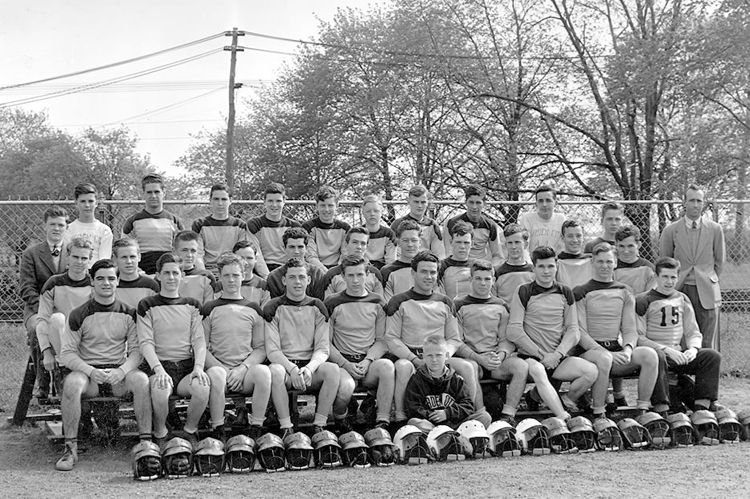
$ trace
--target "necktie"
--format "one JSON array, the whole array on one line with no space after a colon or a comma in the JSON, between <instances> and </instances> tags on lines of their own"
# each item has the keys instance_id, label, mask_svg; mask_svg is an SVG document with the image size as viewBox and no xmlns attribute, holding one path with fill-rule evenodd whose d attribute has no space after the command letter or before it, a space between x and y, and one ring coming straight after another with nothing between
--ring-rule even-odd
<instances>
[{"instance_id":1,"label":"necktie","mask_svg":"<svg viewBox=\"0 0 750 499\"><path fill-rule=\"evenodd\" d=\"M60 254L60 249L56 246L54 246L53 250L51 253L53 257L58 257Z\"/></svg>"},{"instance_id":2,"label":"necktie","mask_svg":"<svg viewBox=\"0 0 750 499\"><path fill-rule=\"evenodd\" d=\"M695 221L692 221L692 229L698 229L697 221L693 220Z\"/></svg>"}]
</instances>

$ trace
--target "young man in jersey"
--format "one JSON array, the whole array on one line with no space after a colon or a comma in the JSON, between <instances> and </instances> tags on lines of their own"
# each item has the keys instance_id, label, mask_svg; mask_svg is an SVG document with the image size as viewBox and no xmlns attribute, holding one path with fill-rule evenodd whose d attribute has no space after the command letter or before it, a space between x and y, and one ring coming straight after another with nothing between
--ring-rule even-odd
<instances>
[{"instance_id":1,"label":"young man in jersey","mask_svg":"<svg viewBox=\"0 0 750 499\"><path fill-rule=\"evenodd\" d=\"M615 280L628 285L636 296L656 287L656 277L653 264L639 255L639 250L641 246L641 233L639 227L628 225L619 228L615 234L618 257L617 267L615 271Z\"/></svg>"},{"instance_id":2,"label":"young man in jersey","mask_svg":"<svg viewBox=\"0 0 750 499\"><path fill-rule=\"evenodd\" d=\"M396 233L398 248L398 259L393 263L382 268L381 273L384 285L384 297L387 301L395 295L409 290L413 285L413 281L411 263L412 259L420 250L421 239L420 238L420 227L418 223L413 220L405 220L396 228Z\"/></svg>"},{"instance_id":3,"label":"young man in jersey","mask_svg":"<svg viewBox=\"0 0 750 499\"><path fill-rule=\"evenodd\" d=\"M354 389L352 378L344 379L344 388L339 387L343 378L337 365L327 361L329 356L329 334L328 313L323 303L318 299L307 296L306 291L309 279L308 273L309 265L301 259L292 256L279 270L283 272L283 281L286 292L283 296L272 299L263 311L266 322L266 350L272 375L272 397L284 437L294 431L289 411L288 390L292 389L304 392L311 390L318 393L313 425L315 434L326 428L329 413L333 410L335 419L339 422L345 421L347 414L347 404Z\"/></svg>"},{"instance_id":4,"label":"young man in jersey","mask_svg":"<svg viewBox=\"0 0 750 499\"><path fill-rule=\"evenodd\" d=\"M329 361L335 363L355 381L368 389L378 390L375 398L377 409L375 420L376 426L385 428L389 427L391 407L393 403L395 384L395 368L392 361L382 357L389 351L385 339L385 303L381 295L367 289L369 266L366 260L360 255L347 254L341 264L341 275L346 287L342 292L326 297L325 304L329 314L331 340Z\"/></svg>"},{"instance_id":5,"label":"young man in jersey","mask_svg":"<svg viewBox=\"0 0 750 499\"><path fill-rule=\"evenodd\" d=\"M239 241L233 247L231 251L241 259L244 265L244 277L241 288L241 293L243 297L259 305L262 309L270 299L270 293L269 293L266 280L254 273L255 265L257 261L256 257L257 253L255 244L249 241Z\"/></svg>"},{"instance_id":6,"label":"young man in jersey","mask_svg":"<svg viewBox=\"0 0 750 499\"><path fill-rule=\"evenodd\" d=\"M308 231L301 227L295 227L285 230L283 237L283 241L287 257L287 261L292 258L297 258L307 263L307 256L309 237ZM323 294L321 284L325 276L325 271L320 265L309 265L307 276L307 283L306 295L314 298L323 299ZM284 281L286 270L283 266L272 271L267 278L267 286L271 298L275 298L286 295L286 288Z\"/></svg>"},{"instance_id":7,"label":"young man in jersey","mask_svg":"<svg viewBox=\"0 0 750 499\"><path fill-rule=\"evenodd\" d=\"M156 271L155 264L160 256L171 251L173 239L177 232L184 229L182 222L174 215L163 209L164 193L164 181L160 174L150 173L142 178L142 186L145 205L144 209L128 218L123 225L122 236L130 236L138 241L141 251L141 268L146 274L153 275Z\"/></svg>"},{"instance_id":8,"label":"young man in jersey","mask_svg":"<svg viewBox=\"0 0 750 499\"><path fill-rule=\"evenodd\" d=\"M636 311L638 322L639 344L655 349L660 357L664 357L670 371L680 374L695 374L695 386L693 410L709 409L713 410L719 394L719 381L721 362L721 353L709 348L702 348L702 338L691 303L685 294L677 290L680 268L680 263L671 257L660 258L656 265L657 287L636 297ZM669 383L666 373L659 372L654 395L661 395L668 400L669 394ZM655 405L654 410L661 413L668 409L668 402L662 405Z\"/></svg>"},{"instance_id":9,"label":"young man in jersey","mask_svg":"<svg viewBox=\"0 0 750 499\"><path fill-rule=\"evenodd\" d=\"M310 264L320 266L325 270L334 267L340 260L345 236L351 226L342 220L335 218L338 202L338 192L329 186L322 186L315 195L317 215L318 216L302 224L310 235L308 243L308 260Z\"/></svg>"},{"instance_id":10,"label":"young man in jersey","mask_svg":"<svg viewBox=\"0 0 750 499\"><path fill-rule=\"evenodd\" d=\"M486 194L486 190L478 185L470 185L464 189L466 212L448 220L445 225L444 230L446 236L444 242L447 257L452 255L452 243L451 228L457 221L462 221L471 225L473 229L473 238L469 259L483 259L491 261L495 267L501 266L504 259L500 234L500 229L496 223L483 213Z\"/></svg>"},{"instance_id":11,"label":"young man in jersey","mask_svg":"<svg viewBox=\"0 0 750 499\"><path fill-rule=\"evenodd\" d=\"M91 296L91 282L88 270L90 258L93 250L91 242L78 238L74 238L68 243L66 248L68 268L66 273L54 275L45 283L41 293L36 331L37 339L43 358L44 368L51 373L57 369L61 344L61 339L67 318L72 310L86 302Z\"/></svg>"},{"instance_id":12,"label":"young man in jersey","mask_svg":"<svg viewBox=\"0 0 750 499\"><path fill-rule=\"evenodd\" d=\"M48 279L55 274L63 273L67 266L67 254L63 243L65 232L67 228L67 211L60 207L53 206L44 211L43 218L45 240L24 250L21 259L19 271L19 293L24 302L23 318L27 333L27 343L30 348L30 355L36 369L36 381L39 389L33 395L40 399L46 399L49 393L50 379L49 374L44 368L37 338L36 332L41 291Z\"/></svg>"},{"instance_id":13,"label":"young man in jersey","mask_svg":"<svg viewBox=\"0 0 750 499\"><path fill-rule=\"evenodd\" d=\"M558 266L557 281L571 288L587 283L591 279L593 274L590 254L584 254L582 250L583 244L583 229L577 221L573 220L566 220L562 225L561 231L565 248L565 250L557 255L558 261Z\"/></svg>"},{"instance_id":14,"label":"young man in jersey","mask_svg":"<svg viewBox=\"0 0 750 499\"><path fill-rule=\"evenodd\" d=\"M157 276L161 286L160 294L142 299L137 308L137 330L141 353L146 362L141 368L150 375L151 397L153 412L153 433L155 442L163 448L169 438L166 423L169 406L169 398L172 393L190 397L184 431L186 438L194 448L198 444L197 432L199 421L209 402L210 381L204 370L206 354L206 346L199 303L196 299L179 296L179 290L183 276L181 257L169 253L161 256L156 263Z\"/></svg>"},{"instance_id":15,"label":"young man in jersey","mask_svg":"<svg viewBox=\"0 0 750 499\"><path fill-rule=\"evenodd\" d=\"M227 185L219 183L212 186L210 191L209 202L211 215L195 220L192 225L192 231L198 234L201 245L201 254L206 270L216 273L218 259L220 255L231 251L236 242L248 240L248 232L245 222L236 217L230 215L231 197ZM260 273L264 273L265 263L261 260L256 263Z\"/></svg>"},{"instance_id":16,"label":"young man in jersey","mask_svg":"<svg viewBox=\"0 0 750 499\"><path fill-rule=\"evenodd\" d=\"M66 236L67 241L77 237L91 242L93 249L92 257L88 264L91 265L98 260L111 258L112 252L113 235L111 229L106 225L95 218L97 205L96 188L92 183L84 183L76 186L74 193L75 203L79 218L69 224Z\"/></svg>"},{"instance_id":17,"label":"young man in jersey","mask_svg":"<svg viewBox=\"0 0 750 499\"><path fill-rule=\"evenodd\" d=\"M220 290L212 272L202 269L198 269L196 266L200 249L199 237L197 233L191 230L185 230L176 234L173 244L173 253L181 258L182 264L183 276L181 282L179 293L181 297L190 297L196 299L201 305L214 299L214 295Z\"/></svg>"},{"instance_id":18,"label":"young man in jersey","mask_svg":"<svg viewBox=\"0 0 750 499\"><path fill-rule=\"evenodd\" d=\"M133 393L133 403L140 439L150 441L152 414L148 377L138 369L142 359L139 349L135 321L135 310L116 299L117 275L116 265L110 260L98 260L91 268L90 273L93 290L92 298L84 304L74 309L68 318L68 326L63 336L60 358L66 372L61 406L65 439L65 454L57 461L56 470L70 471L78 460L78 429L81 416L81 398L112 395L120 397L128 393Z\"/></svg>"},{"instance_id":19,"label":"young man in jersey","mask_svg":"<svg viewBox=\"0 0 750 499\"><path fill-rule=\"evenodd\" d=\"M417 369L425 363L422 354L422 345L426 337L435 334L441 334L446 340L448 345L449 365L464 378L471 397L476 403L481 401L481 393L478 388L476 372L468 361L452 356L462 344L459 337L453 302L446 296L435 291L437 283L438 259L434 254L428 251L420 251L411 261L411 266L413 285L409 290L394 296L388 303L386 310L386 339L392 358L396 359L395 415L397 427L408 418L404 410L404 395L408 381ZM477 405L477 410L483 409L483 405Z\"/></svg>"},{"instance_id":20,"label":"young man in jersey","mask_svg":"<svg viewBox=\"0 0 750 499\"><path fill-rule=\"evenodd\" d=\"M210 380L211 390L209 399L210 423L216 439L227 440L224 426L225 392L231 392L252 395L252 411L249 421L248 435L255 440L261 436L261 430L271 393L271 370L263 363L266 354L256 355L252 344L263 343L265 324L261 308L256 304L242 297L241 287L244 276L244 262L236 255L229 253L220 256L217 263L222 290L220 298L204 304L202 310L204 333L207 347L206 358L206 372Z\"/></svg>"},{"instance_id":21,"label":"young man in jersey","mask_svg":"<svg viewBox=\"0 0 750 499\"><path fill-rule=\"evenodd\" d=\"M515 426L515 415L525 389L529 369L527 363L516 356L510 356L515 350L515 346L506 339L506 332L509 314L506 303L501 299L490 295L495 281L493 267L487 260L475 260L470 267L471 277L469 294L460 296L455 302L456 314L460 337L464 344L455 352L457 356L465 358L474 363L479 379L493 379L509 381L506 399L499 418Z\"/></svg>"},{"instance_id":22,"label":"young man in jersey","mask_svg":"<svg viewBox=\"0 0 750 499\"><path fill-rule=\"evenodd\" d=\"M506 304L510 304L514 293L520 285L532 282L534 278L531 265L526 260L526 253L528 249L528 231L519 224L509 224L504 228L505 250L508 259L496 270L493 288L493 294L503 300Z\"/></svg>"},{"instance_id":23,"label":"young man in jersey","mask_svg":"<svg viewBox=\"0 0 750 499\"><path fill-rule=\"evenodd\" d=\"M450 245L449 256L441 261L438 270L438 284L442 293L454 300L458 297L468 295L471 285L470 267L474 259L470 257L475 229L469 223L459 219L445 231L450 233L446 240L450 239Z\"/></svg>"},{"instance_id":24,"label":"young man in jersey","mask_svg":"<svg viewBox=\"0 0 750 499\"><path fill-rule=\"evenodd\" d=\"M569 287L556 283L557 261L554 248L543 246L533 250L531 256L535 280L531 283L520 286L514 294L510 306L510 316L507 331L507 338L516 345L521 358L527 360L530 375L536 382L536 386L527 396L527 403L532 406L544 401L557 416L565 419L570 416L565 410L575 410L577 400L594 384L598 375L597 366L579 357L568 357L569 353L580 339L574 296ZM558 382L570 381L569 391L558 400L557 392L548 390L552 386L543 381L550 378ZM561 408L560 399L566 406Z\"/></svg>"},{"instance_id":25,"label":"young man in jersey","mask_svg":"<svg viewBox=\"0 0 750 499\"><path fill-rule=\"evenodd\" d=\"M637 409L642 412L648 412L659 368L658 357L652 348L637 346L638 338L635 315L635 301L632 291L625 285L613 280L617 258L616 251L609 243L604 242L594 247L592 257L593 261L594 277L587 284L574 288L573 292L576 300L579 330L581 338L575 353L598 366L600 374L592 388L593 403L592 408L595 415L604 414L606 397L610 376L618 377L639 373ZM615 402L618 406L623 402L615 396Z\"/></svg>"},{"instance_id":26,"label":"young man in jersey","mask_svg":"<svg viewBox=\"0 0 750 499\"><path fill-rule=\"evenodd\" d=\"M155 280L140 273L138 266L140 259L140 253L137 241L127 237L116 240L113 244L113 256L118 272L118 284L115 291L117 299L135 310L141 299L158 294L159 286Z\"/></svg>"},{"instance_id":27,"label":"young man in jersey","mask_svg":"<svg viewBox=\"0 0 750 499\"><path fill-rule=\"evenodd\" d=\"M346 232L344 254L348 256L352 256L364 259L368 245L369 233L365 227L353 227ZM320 284L320 289L324 290L324 295L325 299L346 289L346 281L343 274L343 266L339 264L328 270ZM365 287L368 292L372 292L383 297L382 277L379 270L374 266L368 263Z\"/></svg>"},{"instance_id":28,"label":"young man in jersey","mask_svg":"<svg viewBox=\"0 0 750 499\"><path fill-rule=\"evenodd\" d=\"M555 189L547 185L543 185L535 190L535 211L523 213L519 218L519 223L529 232L529 251L533 251L536 247L545 246L552 247L557 253L565 249L562 240L561 228L565 218L563 214L554 212L557 202Z\"/></svg>"},{"instance_id":29,"label":"young man in jersey","mask_svg":"<svg viewBox=\"0 0 750 499\"><path fill-rule=\"evenodd\" d=\"M287 259L285 245L282 239L284 232L291 227L301 227L301 223L293 219L288 218L283 215L283 210L286 200L286 194L285 187L281 184L272 181L266 188L264 194L264 205L265 211L264 215L250 219L247 223L250 241L254 242L258 253L255 258L264 260L265 268L261 267L257 272L261 277L266 278L269 272L283 265Z\"/></svg>"},{"instance_id":30,"label":"young man in jersey","mask_svg":"<svg viewBox=\"0 0 750 499\"><path fill-rule=\"evenodd\" d=\"M364 197L361 209L362 216L365 222L365 227L368 231L369 235L366 256L372 265L374 265L379 271L384 265L394 263L396 254L395 233L391 228L382 224L382 217L383 207L382 202L377 195L370 194Z\"/></svg>"},{"instance_id":31,"label":"young man in jersey","mask_svg":"<svg viewBox=\"0 0 750 499\"><path fill-rule=\"evenodd\" d=\"M390 228L398 235L398 229L402 222L409 220L417 223L420 228L421 248L425 250L430 250L440 259L445 258L445 248L442 241L443 237L441 229L438 223L426 215L427 210L429 206L429 191L422 185L415 185L409 191L407 200L410 212L406 216L398 218L391 224Z\"/></svg>"},{"instance_id":32,"label":"young man in jersey","mask_svg":"<svg viewBox=\"0 0 750 499\"><path fill-rule=\"evenodd\" d=\"M589 254L593 252L594 247L603 242L606 242L613 246L616 246L616 233L621 226L623 221L623 207L618 203L612 202L608 202L602 205L601 213L602 235L586 243L583 252Z\"/></svg>"}]
</instances>

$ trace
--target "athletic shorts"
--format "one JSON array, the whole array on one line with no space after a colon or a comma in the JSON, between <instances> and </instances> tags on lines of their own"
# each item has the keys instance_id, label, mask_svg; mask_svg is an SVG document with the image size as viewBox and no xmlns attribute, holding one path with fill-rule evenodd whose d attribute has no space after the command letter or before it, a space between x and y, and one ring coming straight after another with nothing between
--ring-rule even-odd
<instances>
[{"instance_id":1,"label":"athletic shorts","mask_svg":"<svg viewBox=\"0 0 750 499\"><path fill-rule=\"evenodd\" d=\"M99 397L112 397L114 396L111 384L106 383L98 384L99 390ZM102 365L92 365L96 369L115 369L121 366L118 364L106 364ZM63 380L73 371L65 366L60 365L60 370L61 376Z\"/></svg>"},{"instance_id":2,"label":"athletic shorts","mask_svg":"<svg viewBox=\"0 0 750 499\"><path fill-rule=\"evenodd\" d=\"M192 372L194 365L194 361L192 358L179 361L160 361L161 364L165 371L171 378L175 389L183 378ZM146 361L141 364L140 369L148 375L149 377L155 374Z\"/></svg>"}]
</instances>

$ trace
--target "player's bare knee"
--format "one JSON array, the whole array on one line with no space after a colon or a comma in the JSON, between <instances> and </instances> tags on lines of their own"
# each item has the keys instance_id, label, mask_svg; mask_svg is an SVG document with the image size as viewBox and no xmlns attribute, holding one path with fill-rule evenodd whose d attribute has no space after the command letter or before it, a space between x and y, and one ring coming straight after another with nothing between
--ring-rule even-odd
<instances>
[{"instance_id":1,"label":"player's bare knee","mask_svg":"<svg viewBox=\"0 0 750 499\"><path fill-rule=\"evenodd\" d=\"M205 371L209 378L212 386L215 384L224 387L226 384L227 371L222 367L218 366L214 366Z\"/></svg>"},{"instance_id":2,"label":"player's bare knee","mask_svg":"<svg viewBox=\"0 0 750 499\"><path fill-rule=\"evenodd\" d=\"M71 397L80 397L86 386L89 378L81 372L73 371L66 376L63 385L63 395Z\"/></svg>"},{"instance_id":3,"label":"player's bare knee","mask_svg":"<svg viewBox=\"0 0 750 499\"><path fill-rule=\"evenodd\" d=\"M404 359L399 359L395 364L395 370L397 379L403 377L407 379L411 377L414 374L415 370L414 366L411 362Z\"/></svg>"},{"instance_id":4,"label":"player's bare knee","mask_svg":"<svg viewBox=\"0 0 750 499\"><path fill-rule=\"evenodd\" d=\"M506 367L513 377L522 377L524 380L528 377L530 369L528 364L523 360L516 357L509 357L502 364Z\"/></svg>"},{"instance_id":5,"label":"player's bare knee","mask_svg":"<svg viewBox=\"0 0 750 499\"><path fill-rule=\"evenodd\" d=\"M546 378L546 371L544 367L541 363L536 362L532 363L527 363L529 376L534 380L537 381L541 379Z\"/></svg>"},{"instance_id":6,"label":"player's bare knee","mask_svg":"<svg viewBox=\"0 0 750 499\"><path fill-rule=\"evenodd\" d=\"M647 367L656 368L659 362L659 357L655 350L651 348L646 348L638 347L633 351L632 359L639 365L643 367Z\"/></svg>"},{"instance_id":7,"label":"player's bare knee","mask_svg":"<svg viewBox=\"0 0 750 499\"><path fill-rule=\"evenodd\" d=\"M248 377L251 379L258 385L270 385L272 381L272 375L271 371L268 366L262 365L252 365L248 370L246 376L246 380Z\"/></svg>"},{"instance_id":8,"label":"player's bare knee","mask_svg":"<svg viewBox=\"0 0 750 499\"><path fill-rule=\"evenodd\" d=\"M375 370L373 371L380 377L394 377L396 372L394 363L390 360L386 359L377 359L373 364L371 368Z\"/></svg>"},{"instance_id":9,"label":"player's bare knee","mask_svg":"<svg viewBox=\"0 0 750 499\"><path fill-rule=\"evenodd\" d=\"M211 387L207 385L203 385L199 383L195 378L189 388L189 392L191 397L191 401L194 400L201 403L208 401L209 396Z\"/></svg>"},{"instance_id":10,"label":"player's bare knee","mask_svg":"<svg viewBox=\"0 0 750 499\"><path fill-rule=\"evenodd\" d=\"M145 373L141 371L136 369L131 371L126 375L125 380L128 387L133 394L148 393L150 385L148 377Z\"/></svg>"},{"instance_id":11,"label":"player's bare knee","mask_svg":"<svg viewBox=\"0 0 750 499\"><path fill-rule=\"evenodd\" d=\"M597 365L591 362L587 362L581 366L581 376L586 382L590 382L592 384L596 381L599 375L599 369Z\"/></svg>"},{"instance_id":12,"label":"player's bare knee","mask_svg":"<svg viewBox=\"0 0 750 499\"><path fill-rule=\"evenodd\" d=\"M330 362L323 362L318 368L317 373L321 376L323 380L339 379L340 375L339 373L340 369L337 365Z\"/></svg>"}]
</instances>

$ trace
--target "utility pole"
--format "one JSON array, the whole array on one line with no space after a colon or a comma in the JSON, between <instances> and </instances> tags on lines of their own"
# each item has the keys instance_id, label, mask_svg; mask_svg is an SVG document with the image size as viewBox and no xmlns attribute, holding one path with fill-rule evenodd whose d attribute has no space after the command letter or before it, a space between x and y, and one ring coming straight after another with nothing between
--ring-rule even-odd
<instances>
[{"instance_id":1,"label":"utility pole","mask_svg":"<svg viewBox=\"0 0 750 499\"><path fill-rule=\"evenodd\" d=\"M224 51L231 51L229 83L229 108L226 141L226 179L228 188L231 194L234 189L234 150L233 143L235 119L235 89L241 87L235 84L236 52L245 50L241 47L238 47L238 37L245 35L244 31L239 31L236 27L231 31L225 32L225 36L232 36L232 46L224 46Z\"/></svg>"}]
</instances>

